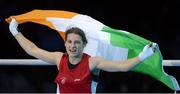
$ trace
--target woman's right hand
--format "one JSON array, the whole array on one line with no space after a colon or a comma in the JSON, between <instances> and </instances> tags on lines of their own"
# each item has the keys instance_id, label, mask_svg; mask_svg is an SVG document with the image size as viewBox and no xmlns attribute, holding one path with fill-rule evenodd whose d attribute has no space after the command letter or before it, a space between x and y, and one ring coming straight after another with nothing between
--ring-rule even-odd
<instances>
[{"instance_id":1,"label":"woman's right hand","mask_svg":"<svg viewBox=\"0 0 180 94\"><path fill-rule=\"evenodd\" d=\"M17 30L18 24L17 22L16 19L12 18L11 23L10 21L9 29L13 36L15 36L20 32Z\"/></svg>"}]
</instances>

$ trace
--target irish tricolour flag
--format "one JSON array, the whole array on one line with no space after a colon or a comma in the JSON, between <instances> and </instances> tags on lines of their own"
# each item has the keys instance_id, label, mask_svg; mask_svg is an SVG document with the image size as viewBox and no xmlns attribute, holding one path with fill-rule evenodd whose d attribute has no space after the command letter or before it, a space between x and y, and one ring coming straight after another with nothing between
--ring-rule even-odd
<instances>
[{"instance_id":1,"label":"irish tricolour flag","mask_svg":"<svg viewBox=\"0 0 180 94\"><path fill-rule=\"evenodd\" d=\"M61 37L64 38L64 34L66 30L67 29L73 26L75 26L81 28L85 33L88 39L88 43L86 48L85 48L84 52L87 53L92 56L101 56L107 59L112 60L120 61L121 60L125 60L129 58L131 58L138 55L142 50L145 45L151 43L151 41L145 39L134 34L130 33L126 31L114 29L105 25L102 23L94 19L89 16L76 13L72 12L56 10L34 10L27 13L19 15L14 16L10 16L16 19L18 23L32 22L37 23L48 26L49 27L58 31ZM163 69L162 62L162 57L160 52L158 48L157 49L157 50L153 56L136 66L132 71L140 72L148 75L160 81L173 90L180 90L179 86L175 78L165 73ZM11 17L5 20L10 23L11 19Z\"/></svg>"}]
</instances>

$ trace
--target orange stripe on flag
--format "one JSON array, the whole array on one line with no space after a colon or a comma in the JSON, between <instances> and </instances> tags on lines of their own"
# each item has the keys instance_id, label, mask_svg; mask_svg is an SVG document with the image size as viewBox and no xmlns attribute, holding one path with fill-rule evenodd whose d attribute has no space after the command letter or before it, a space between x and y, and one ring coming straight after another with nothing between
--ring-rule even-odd
<instances>
[{"instance_id":1,"label":"orange stripe on flag","mask_svg":"<svg viewBox=\"0 0 180 94\"><path fill-rule=\"evenodd\" d=\"M28 22L32 22L44 25L49 27L53 29L55 29L55 27L51 24L53 23L48 22L46 19L50 17L57 18L68 18L70 19L76 15L78 14L76 13L67 11L51 10L35 10L31 11L27 13L19 15L11 16L5 20L9 23L10 23L11 19L14 18L16 19L19 24L22 23ZM65 35L64 32L59 31L60 36L64 39L65 36L63 35Z\"/></svg>"}]
</instances>

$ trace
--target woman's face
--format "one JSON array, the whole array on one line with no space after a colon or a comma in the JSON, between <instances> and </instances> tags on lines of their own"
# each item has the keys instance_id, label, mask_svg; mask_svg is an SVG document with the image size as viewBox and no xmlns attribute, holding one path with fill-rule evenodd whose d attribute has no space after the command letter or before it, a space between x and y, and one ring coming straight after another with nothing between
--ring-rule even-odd
<instances>
[{"instance_id":1,"label":"woman's face","mask_svg":"<svg viewBox=\"0 0 180 94\"><path fill-rule=\"evenodd\" d=\"M67 38L65 44L66 50L69 56L72 57L80 57L82 53L85 46L85 45L82 40L82 37L80 35L73 33L71 33L67 35Z\"/></svg>"}]
</instances>

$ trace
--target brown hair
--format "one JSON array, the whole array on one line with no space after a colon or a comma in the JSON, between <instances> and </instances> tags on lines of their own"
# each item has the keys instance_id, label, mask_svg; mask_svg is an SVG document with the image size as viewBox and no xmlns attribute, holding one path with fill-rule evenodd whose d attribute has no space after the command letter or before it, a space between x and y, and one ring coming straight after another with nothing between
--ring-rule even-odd
<instances>
[{"instance_id":1,"label":"brown hair","mask_svg":"<svg viewBox=\"0 0 180 94\"><path fill-rule=\"evenodd\" d=\"M88 44L86 43L88 42L86 37L84 31L77 27L73 27L69 29L68 29L65 34L65 42L67 39L67 35L73 33L78 35L82 37L82 40L84 44Z\"/></svg>"}]
</instances>

